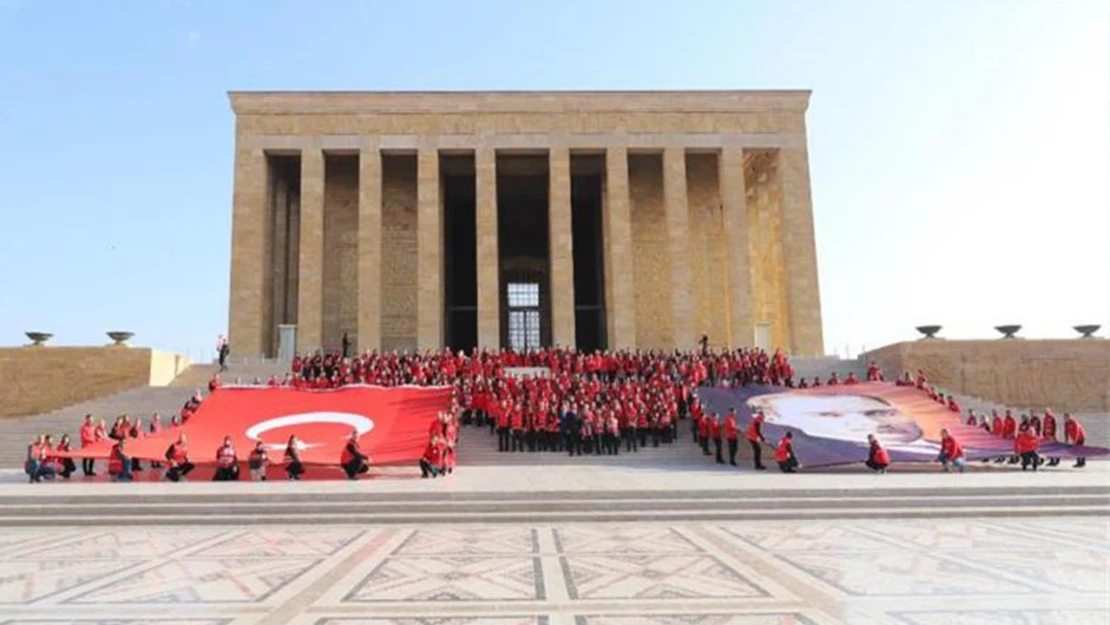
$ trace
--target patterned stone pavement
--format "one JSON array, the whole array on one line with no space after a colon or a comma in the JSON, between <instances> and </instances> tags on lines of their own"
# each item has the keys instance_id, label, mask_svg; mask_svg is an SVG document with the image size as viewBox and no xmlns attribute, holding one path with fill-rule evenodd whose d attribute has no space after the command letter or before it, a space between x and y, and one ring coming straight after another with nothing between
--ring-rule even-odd
<instances>
[{"instance_id":1,"label":"patterned stone pavement","mask_svg":"<svg viewBox=\"0 0 1110 625\"><path fill-rule=\"evenodd\" d=\"M938 520L636 524L488 525L400 527L282 527L189 529L165 528L8 529L0 534L0 625L55 624L265 625L283 623L326 625L657 625L1107 625L1110 621L1110 520L1103 518L1032 518L1007 520L968 519Z\"/></svg>"}]
</instances>

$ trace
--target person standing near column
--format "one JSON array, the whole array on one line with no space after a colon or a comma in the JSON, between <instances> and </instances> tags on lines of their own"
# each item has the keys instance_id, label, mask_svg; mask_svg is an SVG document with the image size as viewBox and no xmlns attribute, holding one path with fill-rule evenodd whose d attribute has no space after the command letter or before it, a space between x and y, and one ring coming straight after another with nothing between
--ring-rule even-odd
<instances>
[{"instance_id":1,"label":"person standing near column","mask_svg":"<svg viewBox=\"0 0 1110 625\"><path fill-rule=\"evenodd\" d=\"M765 466L762 463L762 445L766 443L762 430L762 425L765 418L762 412L757 412L753 415L746 432L746 437L751 447L753 454L753 465L756 470L765 470Z\"/></svg>"}]
</instances>

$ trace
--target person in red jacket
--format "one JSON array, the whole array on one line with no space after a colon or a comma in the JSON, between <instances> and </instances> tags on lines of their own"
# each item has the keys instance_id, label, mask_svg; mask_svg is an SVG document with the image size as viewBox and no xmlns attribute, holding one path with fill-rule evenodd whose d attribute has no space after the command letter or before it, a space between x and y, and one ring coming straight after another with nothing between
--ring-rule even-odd
<instances>
[{"instance_id":1,"label":"person in red jacket","mask_svg":"<svg viewBox=\"0 0 1110 625\"><path fill-rule=\"evenodd\" d=\"M796 469L801 466L794 453L792 446L792 433L788 431L782 436L774 451L774 457L780 468L783 473L794 473Z\"/></svg>"},{"instance_id":2,"label":"person in red jacket","mask_svg":"<svg viewBox=\"0 0 1110 625\"><path fill-rule=\"evenodd\" d=\"M966 461L962 447L958 441L952 436L947 428L941 429L941 448L940 453L937 459L942 465L946 473L950 471L954 466L960 473L964 472Z\"/></svg>"},{"instance_id":3,"label":"person in red jacket","mask_svg":"<svg viewBox=\"0 0 1110 625\"><path fill-rule=\"evenodd\" d=\"M83 449L92 445L97 442L97 426L93 421L91 414L87 414L83 423L79 431L79 439L81 448ZM87 477L92 477L96 476L95 467L95 459L90 457L86 457L82 459L82 468L83 474Z\"/></svg>"},{"instance_id":4,"label":"person in red jacket","mask_svg":"<svg viewBox=\"0 0 1110 625\"><path fill-rule=\"evenodd\" d=\"M866 378L868 382L872 382L883 381L883 377L880 369L876 363L873 360L869 365L867 371Z\"/></svg>"},{"instance_id":5,"label":"person in red jacket","mask_svg":"<svg viewBox=\"0 0 1110 625\"><path fill-rule=\"evenodd\" d=\"M425 451L419 462L423 478L436 477L443 473L443 456L444 444L441 437L433 436L429 441Z\"/></svg>"},{"instance_id":6,"label":"person in red jacket","mask_svg":"<svg viewBox=\"0 0 1110 625\"><path fill-rule=\"evenodd\" d=\"M765 470L765 466L762 463L762 445L766 443L762 430L762 424L764 423L765 417L762 412L757 411L753 416L746 431L746 437L751 447L753 454L754 468L757 470Z\"/></svg>"},{"instance_id":7,"label":"person in red jacket","mask_svg":"<svg viewBox=\"0 0 1110 625\"><path fill-rule=\"evenodd\" d=\"M738 433L737 418L735 409L730 409L724 421L724 436L727 442L729 459L729 464L736 467L736 456L738 449Z\"/></svg>"},{"instance_id":8,"label":"person in red jacket","mask_svg":"<svg viewBox=\"0 0 1110 625\"><path fill-rule=\"evenodd\" d=\"M1080 422L1068 413L1064 413L1064 425L1065 441L1068 445L1077 446L1081 446L1085 445L1086 439L1086 434L1085 430ZM1078 457L1074 468L1081 468L1085 466L1086 460L1084 457Z\"/></svg>"},{"instance_id":9,"label":"person in red jacket","mask_svg":"<svg viewBox=\"0 0 1110 625\"><path fill-rule=\"evenodd\" d=\"M117 441L110 452L108 467L109 476L114 481L130 482L134 479L131 470L131 458L127 453L125 448L126 444L126 437Z\"/></svg>"},{"instance_id":10,"label":"person in red jacket","mask_svg":"<svg viewBox=\"0 0 1110 625\"><path fill-rule=\"evenodd\" d=\"M194 469L195 465L189 461L186 434L180 434L177 441L170 445L165 454L168 468L165 474L166 479L177 482L187 478L188 473Z\"/></svg>"},{"instance_id":11,"label":"person in red jacket","mask_svg":"<svg viewBox=\"0 0 1110 625\"><path fill-rule=\"evenodd\" d=\"M873 434L868 434L868 441L869 447L868 458L864 464L871 470L881 474L885 474L891 462L887 451Z\"/></svg>"},{"instance_id":12,"label":"person in red jacket","mask_svg":"<svg viewBox=\"0 0 1110 625\"><path fill-rule=\"evenodd\" d=\"M1004 428L1004 422L996 410L992 410L992 416L991 420L990 433L999 437L1003 436Z\"/></svg>"},{"instance_id":13,"label":"person in red jacket","mask_svg":"<svg viewBox=\"0 0 1110 625\"><path fill-rule=\"evenodd\" d=\"M713 440L715 451L715 459L718 464L724 464L722 452L722 431L720 416L715 414L709 425L710 431L710 436Z\"/></svg>"},{"instance_id":14,"label":"person in red jacket","mask_svg":"<svg viewBox=\"0 0 1110 625\"><path fill-rule=\"evenodd\" d=\"M969 409L967 417L965 423L970 427L978 427L978 419L976 413L974 409Z\"/></svg>"},{"instance_id":15,"label":"person in red jacket","mask_svg":"<svg viewBox=\"0 0 1110 625\"><path fill-rule=\"evenodd\" d=\"M1007 408L1003 421L1003 425L1002 436L1005 438L1012 439L1016 437L1017 429L1017 422L1011 411Z\"/></svg>"},{"instance_id":16,"label":"person in red jacket","mask_svg":"<svg viewBox=\"0 0 1110 625\"><path fill-rule=\"evenodd\" d=\"M1021 429L1016 438L1014 444L1014 450L1021 460L1021 467L1024 472L1031 466L1033 471L1036 471L1040 463L1040 459L1037 452L1039 445L1038 438L1032 428L1026 426Z\"/></svg>"},{"instance_id":17,"label":"person in red jacket","mask_svg":"<svg viewBox=\"0 0 1110 625\"><path fill-rule=\"evenodd\" d=\"M340 463L349 480L355 480L359 474L365 473L369 470L368 456L362 453L358 441L358 433L355 429L350 435L345 445L341 454ZM438 436L436 433L431 436Z\"/></svg>"},{"instance_id":18,"label":"person in red jacket","mask_svg":"<svg viewBox=\"0 0 1110 625\"><path fill-rule=\"evenodd\" d=\"M697 438L702 450L704 456L710 455L709 449L710 431L710 422L716 417L716 413L711 413L707 414L703 414L697 423Z\"/></svg>"},{"instance_id":19,"label":"person in red jacket","mask_svg":"<svg viewBox=\"0 0 1110 625\"><path fill-rule=\"evenodd\" d=\"M230 436L225 436L222 445L216 450L216 470L214 474L213 481L238 481L239 477L239 461Z\"/></svg>"}]
</instances>

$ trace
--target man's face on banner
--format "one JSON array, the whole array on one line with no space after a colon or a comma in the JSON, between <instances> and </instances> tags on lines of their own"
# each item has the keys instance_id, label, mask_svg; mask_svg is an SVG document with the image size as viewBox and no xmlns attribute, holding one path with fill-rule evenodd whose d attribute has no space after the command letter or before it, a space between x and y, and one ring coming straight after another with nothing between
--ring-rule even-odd
<instances>
[{"instance_id":1,"label":"man's face on banner","mask_svg":"<svg viewBox=\"0 0 1110 625\"><path fill-rule=\"evenodd\" d=\"M828 396L781 393L754 397L747 401L753 411L760 410L764 412L767 423L799 429L809 436L866 444L867 434L874 434L881 443L889 445L904 445L920 440L924 434L915 422L882 399L865 395L841 394Z\"/></svg>"}]
</instances>

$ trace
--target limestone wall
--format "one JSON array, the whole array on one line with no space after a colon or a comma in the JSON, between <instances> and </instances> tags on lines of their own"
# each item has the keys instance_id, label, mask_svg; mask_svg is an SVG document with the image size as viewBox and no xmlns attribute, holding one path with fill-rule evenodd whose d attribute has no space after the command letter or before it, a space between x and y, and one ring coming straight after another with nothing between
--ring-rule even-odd
<instances>
[{"instance_id":1,"label":"limestone wall","mask_svg":"<svg viewBox=\"0 0 1110 625\"><path fill-rule=\"evenodd\" d=\"M1110 412L1110 340L931 340L897 343L866 353L864 358L876 361L888 376L922 368L931 380L958 392L1021 408L1043 408L1047 406L1059 411L1088 412Z\"/></svg>"},{"instance_id":2,"label":"limestone wall","mask_svg":"<svg viewBox=\"0 0 1110 625\"><path fill-rule=\"evenodd\" d=\"M165 385L192 363L185 357L146 348L104 347L15 347L0 349L0 416L16 416L40 413L136 387L150 385Z\"/></svg>"}]
</instances>

